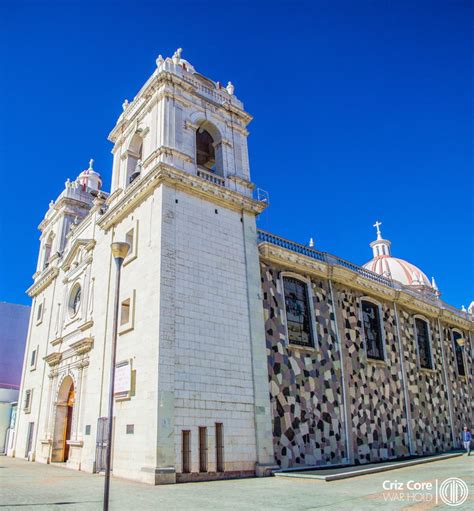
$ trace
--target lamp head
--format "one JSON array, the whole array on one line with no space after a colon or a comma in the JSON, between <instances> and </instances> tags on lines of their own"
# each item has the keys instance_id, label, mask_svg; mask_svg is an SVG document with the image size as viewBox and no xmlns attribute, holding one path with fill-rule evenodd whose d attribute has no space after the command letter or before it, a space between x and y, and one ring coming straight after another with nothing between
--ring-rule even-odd
<instances>
[{"instance_id":1,"label":"lamp head","mask_svg":"<svg viewBox=\"0 0 474 511\"><path fill-rule=\"evenodd\" d=\"M112 254L115 260L118 265L121 265L123 261L129 252L130 246L128 243L124 242L115 242L111 244L111 246Z\"/></svg>"}]
</instances>

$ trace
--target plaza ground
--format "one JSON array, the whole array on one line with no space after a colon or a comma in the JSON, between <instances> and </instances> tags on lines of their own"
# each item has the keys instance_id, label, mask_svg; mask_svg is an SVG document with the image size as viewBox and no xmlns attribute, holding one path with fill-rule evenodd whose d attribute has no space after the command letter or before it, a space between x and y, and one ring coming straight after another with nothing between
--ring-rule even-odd
<instances>
[{"instance_id":1,"label":"plaza ground","mask_svg":"<svg viewBox=\"0 0 474 511\"><path fill-rule=\"evenodd\" d=\"M111 510L200 511L249 511L253 510L296 511L328 510L332 511L389 510L427 511L433 509L472 509L474 504L474 456L468 457L464 456L406 468L331 482L317 480L270 477L181 484L156 487L121 479L113 478L111 486ZM23 460L0 457L0 510L39 510L43 509L86 510L102 510L103 476L69 470L64 467L27 462ZM457 477L463 479L469 487L469 499L462 505L454 508L429 499L430 492L418 492L417 499L422 498L422 502L413 502L414 492L383 490L384 481L396 482L405 484L409 481L434 483L437 478L440 482L449 477ZM407 501L405 493L410 493L413 497Z\"/></svg>"}]
</instances>

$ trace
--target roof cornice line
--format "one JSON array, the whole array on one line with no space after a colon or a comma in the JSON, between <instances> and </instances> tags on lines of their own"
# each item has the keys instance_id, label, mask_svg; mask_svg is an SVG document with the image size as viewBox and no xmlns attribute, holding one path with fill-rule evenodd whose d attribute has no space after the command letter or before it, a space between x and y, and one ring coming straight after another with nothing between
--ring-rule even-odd
<instances>
[{"instance_id":1,"label":"roof cornice line","mask_svg":"<svg viewBox=\"0 0 474 511\"><path fill-rule=\"evenodd\" d=\"M425 301L422 296L417 297L403 289L394 289L382 283L370 279L349 268L323 261L319 261L305 255L296 253L290 249L278 246L268 242L259 242L259 248L260 256L262 260L279 264L293 269L302 272L328 278L335 282L357 290L371 293L383 299L398 303L417 312L422 313L434 318L440 317L467 330L474 331L474 322L457 314L443 306L442 302L435 304Z\"/></svg>"}]
</instances>

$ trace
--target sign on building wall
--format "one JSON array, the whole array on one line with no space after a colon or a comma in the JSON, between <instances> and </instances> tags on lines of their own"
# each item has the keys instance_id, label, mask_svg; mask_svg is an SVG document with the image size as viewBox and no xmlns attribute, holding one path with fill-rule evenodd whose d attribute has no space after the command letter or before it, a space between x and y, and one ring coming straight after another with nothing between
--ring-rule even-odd
<instances>
[{"instance_id":1,"label":"sign on building wall","mask_svg":"<svg viewBox=\"0 0 474 511\"><path fill-rule=\"evenodd\" d=\"M116 364L115 375L114 397L119 398L129 397L131 390L131 364L129 360L125 360Z\"/></svg>"}]
</instances>

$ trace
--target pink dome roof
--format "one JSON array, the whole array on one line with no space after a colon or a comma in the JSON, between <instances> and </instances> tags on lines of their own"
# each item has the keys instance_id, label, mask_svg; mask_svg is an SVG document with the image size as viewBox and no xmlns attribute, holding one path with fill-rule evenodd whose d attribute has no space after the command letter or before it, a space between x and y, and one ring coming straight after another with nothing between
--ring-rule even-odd
<instances>
[{"instance_id":1,"label":"pink dome roof","mask_svg":"<svg viewBox=\"0 0 474 511\"><path fill-rule=\"evenodd\" d=\"M418 268L414 265L404 260L387 255L383 255L374 258L370 261L366 263L363 267L369 270L384 276L389 277L405 285L422 285L431 287L431 283L425 274Z\"/></svg>"}]
</instances>

